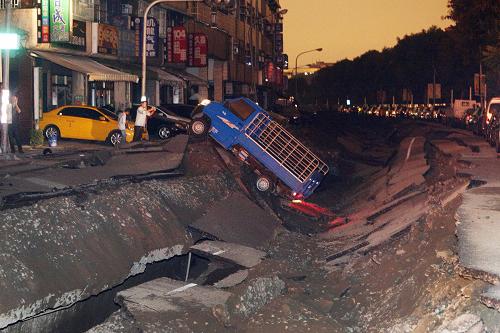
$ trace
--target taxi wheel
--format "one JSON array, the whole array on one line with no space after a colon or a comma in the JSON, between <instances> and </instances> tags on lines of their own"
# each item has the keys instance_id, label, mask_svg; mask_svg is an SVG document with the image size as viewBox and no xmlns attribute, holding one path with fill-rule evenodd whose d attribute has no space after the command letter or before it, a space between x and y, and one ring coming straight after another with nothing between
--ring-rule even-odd
<instances>
[{"instance_id":1,"label":"taxi wheel","mask_svg":"<svg viewBox=\"0 0 500 333\"><path fill-rule=\"evenodd\" d=\"M113 146L114 146L118 145L121 141L122 136L121 131L114 131L110 133L106 141L109 144Z\"/></svg>"},{"instance_id":2,"label":"taxi wheel","mask_svg":"<svg viewBox=\"0 0 500 333\"><path fill-rule=\"evenodd\" d=\"M44 134L47 139L54 136L58 139L60 138L60 132L57 126L53 125L48 125L44 130Z\"/></svg>"},{"instance_id":3,"label":"taxi wheel","mask_svg":"<svg viewBox=\"0 0 500 333\"><path fill-rule=\"evenodd\" d=\"M197 118L193 119L189 126L189 134L195 137L200 138L205 137L208 133L210 126L210 122L208 118L204 117L199 117L201 118Z\"/></svg>"},{"instance_id":4,"label":"taxi wheel","mask_svg":"<svg viewBox=\"0 0 500 333\"><path fill-rule=\"evenodd\" d=\"M158 128L158 132L157 132L159 139L163 139L161 140L167 139L173 136L172 130L167 126L160 126L162 127Z\"/></svg>"}]
</instances>

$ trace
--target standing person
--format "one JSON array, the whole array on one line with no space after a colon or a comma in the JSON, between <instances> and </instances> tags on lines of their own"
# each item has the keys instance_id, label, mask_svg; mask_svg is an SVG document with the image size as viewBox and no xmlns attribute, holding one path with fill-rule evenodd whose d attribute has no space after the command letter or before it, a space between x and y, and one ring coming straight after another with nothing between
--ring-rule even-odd
<instances>
[{"instance_id":1,"label":"standing person","mask_svg":"<svg viewBox=\"0 0 500 333\"><path fill-rule=\"evenodd\" d=\"M156 111L156 107L148 108L148 105L146 96L142 96L141 99L141 105L138 107L135 121L134 132L134 137L133 141L136 142L141 140L143 131L146 124L147 116L151 115Z\"/></svg>"},{"instance_id":2,"label":"standing person","mask_svg":"<svg viewBox=\"0 0 500 333\"><path fill-rule=\"evenodd\" d=\"M21 111L18 105L18 99L15 94L10 97L10 102L7 107L8 120L9 126L8 131L11 150L12 153L15 153L15 147L14 140L17 145L19 153L23 153L22 145L21 140L19 128L20 124L20 115Z\"/></svg>"},{"instance_id":3,"label":"standing person","mask_svg":"<svg viewBox=\"0 0 500 333\"><path fill-rule=\"evenodd\" d=\"M120 111L118 117L118 127L121 132L121 140L120 144L125 144L126 142L126 127L127 117L129 114L129 110L124 110L126 111Z\"/></svg>"}]
</instances>

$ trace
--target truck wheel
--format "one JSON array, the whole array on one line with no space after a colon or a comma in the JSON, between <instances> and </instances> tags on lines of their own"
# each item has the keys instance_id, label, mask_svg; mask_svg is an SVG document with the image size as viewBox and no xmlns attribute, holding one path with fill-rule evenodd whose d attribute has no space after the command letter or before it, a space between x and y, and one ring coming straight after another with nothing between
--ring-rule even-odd
<instances>
[{"instance_id":1,"label":"truck wheel","mask_svg":"<svg viewBox=\"0 0 500 333\"><path fill-rule=\"evenodd\" d=\"M257 177L256 184L257 189L261 192L267 192L271 190L272 188L272 182L270 177L266 175L261 175Z\"/></svg>"},{"instance_id":2,"label":"truck wheel","mask_svg":"<svg viewBox=\"0 0 500 333\"><path fill-rule=\"evenodd\" d=\"M206 117L203 117L199 118L193 119L189 126L189 134L195 137L200 138L205 137L208 133L210 126L210 122Z\"/></svg>"}]
</instances>

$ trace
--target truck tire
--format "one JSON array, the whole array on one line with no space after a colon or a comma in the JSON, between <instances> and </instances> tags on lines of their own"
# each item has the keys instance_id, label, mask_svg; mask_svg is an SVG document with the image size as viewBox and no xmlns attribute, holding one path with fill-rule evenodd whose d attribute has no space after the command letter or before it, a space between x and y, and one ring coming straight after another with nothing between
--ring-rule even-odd
<instances>
[{"instance_id":1,"label":"truck tire","mask_svg":"<svg viewBox=\"0 0 500 333\"><path fill-rule=\"evenodd\" d=\"M266 175L260 175L257 177L256 184L257 190L259 190L261 192L267 192L271 191L273 186L272 181L270 177Z\"/></svg>"},{"instance_id":2,"label":"truck tire","mask_svg":"<svg viewBox=\"0 0 500 333\"><path fill-rule=\"evenodd\" d=\"M199 117L201 118L196 118L192 120L189 126L189 134L194 137L197 138L202 138L206 136L207 135L210 128L210 122L208 118L206 117Z\"/></svg>"}]
</instances>

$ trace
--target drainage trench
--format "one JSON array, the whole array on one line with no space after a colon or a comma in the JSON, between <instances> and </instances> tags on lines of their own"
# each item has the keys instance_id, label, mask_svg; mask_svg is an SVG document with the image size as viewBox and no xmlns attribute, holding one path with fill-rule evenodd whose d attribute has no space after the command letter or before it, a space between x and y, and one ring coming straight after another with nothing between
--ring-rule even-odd
<instances>
[{"instance_id":1,"label":"drainage trench","mask_svg":"<svg viewBox=\"0 0 500 333\"><path fill-rule=\"evenodd\" d=\"M64 309L48 311L35 317L20 321L1 330L1 333L26 333L36 332L40 333L63 332L70 332L75 333L84 332L102 323L114 312L121 308L114 302L117 293L121 291L161 277L166 277L181 281L185 281L188 266L189 254L178 256L166 260L146 265L146 270L142 273L128 278L121 284L89 298L78 302ZM211 285L242 268L238 265L216 260L210 260L192 253L187 281L201 285Z\"/></svg>"}]
</instances>

